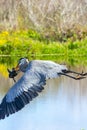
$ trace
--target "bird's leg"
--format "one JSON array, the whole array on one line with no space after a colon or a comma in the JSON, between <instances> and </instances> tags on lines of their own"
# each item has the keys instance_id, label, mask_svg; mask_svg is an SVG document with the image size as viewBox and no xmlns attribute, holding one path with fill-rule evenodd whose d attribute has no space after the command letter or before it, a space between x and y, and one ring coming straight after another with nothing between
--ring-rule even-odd
<instances>
[{"instance_id":1,"label":"bird's leg","mask_svg":"<svg viewBox=\"0 0 87 130\"><path fill-rule=\"evenodd\" d=\"M82 72L81 76L82 75L83 76L87 76L87 72L85 73Z\"/></svg>"},{"instance_id":2,"label":"bird's leg","mask_svg":"<svg viewBox=\"0 0 87 130\"><path fill-rule=\"evenodd\" d=\"M87 73L83 73L83 72L80 73L75 71L69 70L62 70L62 72L67 73L77 74L83 76L85 75L83 74L87 74Z\"/></svg>"},{"instance_id":3,"label":"bird's leg","mask_svg":"<svg viewBox=\"0 0 87 130\"><path fill-rule=\"evenodd\" d=\"M80 73L75 71L69 70L62 70L62 72L67 73L77 74L79 76L86 76L87 74L87 73L84 73L83 71Z\"/></svg>"},{"instance_id":4,"label":"bird's leg","mask_svg":"<svg viewBox=\"0 0 87 130\"><path fill-rule=\"evenodd\" d=\"M87 77L81 76L75 77L67 74L65 73L58 73L58 74L66 76L73 79L78 80L85 78Z\"/></svg>"}]
</instances>

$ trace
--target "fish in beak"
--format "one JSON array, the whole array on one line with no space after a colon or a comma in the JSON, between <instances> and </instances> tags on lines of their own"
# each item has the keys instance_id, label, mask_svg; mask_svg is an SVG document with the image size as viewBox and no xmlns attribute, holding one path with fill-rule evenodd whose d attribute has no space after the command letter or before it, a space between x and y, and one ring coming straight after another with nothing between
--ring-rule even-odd
<instances>
[{"instance_id":1,"label":"fish in beak","mask_svg":"<svg viewBox=\"0 0 87 130\"><path fill-rule=\"evenodd\" d=\"M14 68L11 69L13 70L7 69L7 70L9 74L9 78L14 78L16 75L17 77L17 75L19 71L19 65L18 65Z\"/></svg>"}]
</instances>

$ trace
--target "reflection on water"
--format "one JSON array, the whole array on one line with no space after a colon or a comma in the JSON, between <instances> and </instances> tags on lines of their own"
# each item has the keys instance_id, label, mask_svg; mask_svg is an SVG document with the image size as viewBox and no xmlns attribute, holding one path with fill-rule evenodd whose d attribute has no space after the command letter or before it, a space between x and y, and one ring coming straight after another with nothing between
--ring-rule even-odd
<instances>
[{"instance_id":1,"label":"reflection on water","mask_svg":"<svg viewBox=\"0 0 87 130\"><path fill-rule=\"evenodd\" d=\"M0 129L3 130L80 130L84 128L86 130L87 128L87 84L87 79L84 79L80 81L76 81L72 79L70 79L66 77L60 77L60 78L49 80L48 79L47 84L45 87L44 91L36 98L29 104L25 106L22 110L10 116L4 120L1 120L0 123ZM2 99L2 98L11 86L13 84L14 84L12 80L5 77L4 78L2 74L0 74L0 99ZM78 71L83 68L80 68L76 71ZM76 68L72 68L75 70L76 70Z\"/></svg>"}]
</instances>

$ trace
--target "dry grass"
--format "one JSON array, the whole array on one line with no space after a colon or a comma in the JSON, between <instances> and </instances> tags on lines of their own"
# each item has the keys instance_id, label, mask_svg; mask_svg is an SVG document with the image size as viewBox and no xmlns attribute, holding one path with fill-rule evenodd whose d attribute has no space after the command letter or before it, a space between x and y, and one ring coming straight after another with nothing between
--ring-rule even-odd
<instances>
[{"instance_id":1,"label":"dry grass","mask_svg":"<svg viewBox=\"0 0 87 130\"><path fill-rule=\"evenodd\" d=\"M13 30L20 28L35 28L40 31L45 33L47 36L50 31L53 33L58 33L63 32L61 33L66 33L66 31L72 29L74 30L74 28L87 28L87 1L85 0L66 0L31 0L14 0L16 1L10 0L0 0L0 30L5 29L15 29Z\"/></svg>"}]
</instances>

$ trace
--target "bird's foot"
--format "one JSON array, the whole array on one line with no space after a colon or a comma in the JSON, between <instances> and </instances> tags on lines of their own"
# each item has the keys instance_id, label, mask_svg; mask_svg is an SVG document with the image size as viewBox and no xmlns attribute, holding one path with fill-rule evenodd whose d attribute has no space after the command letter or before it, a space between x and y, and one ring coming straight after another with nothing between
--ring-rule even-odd
<instances>
[{"instance_id":1,"label":"bird's foot","mask_svg":"<svg viewBox=\"0 0 87 130\"><path fill-rule=\"evenodd\" d=\"M76 80L87 78L83 76L86 76L84 75L78 75L74 78L76 78Z\"/></svg>"}]
</instances>

